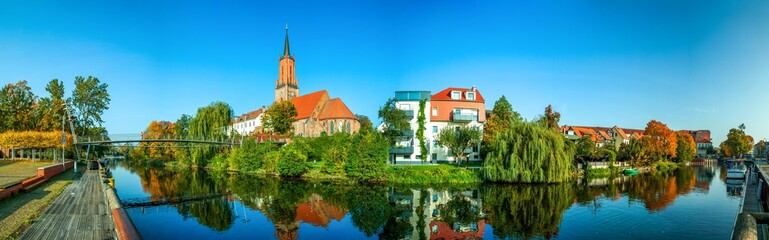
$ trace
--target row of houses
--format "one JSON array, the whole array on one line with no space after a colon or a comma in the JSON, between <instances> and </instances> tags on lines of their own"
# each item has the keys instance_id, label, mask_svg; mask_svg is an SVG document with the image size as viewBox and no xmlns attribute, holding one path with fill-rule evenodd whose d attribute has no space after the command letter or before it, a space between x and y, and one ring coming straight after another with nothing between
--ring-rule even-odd
<instances>
[{"instance_id":1,"label":"row of houses","mask_svg":"<svg viewBox=\"0 0 769 240\"><path fill-rule=\"evenodd\" d=\"M622 128L618 126L608 127L571 126L565 125L561 127L562 134L568 139L575 141L580 138L587 137L593 141L596 145L596 147L602 147L608 145L618 149L623 144L628 144L631 139L636 139L641 138L644 134L644 130L640 129ZM680 130L686 132L691 135L695 142L698 156L704 156L707 154L707 150L712 147L712 141L709 130Z\"/></svg>"}]
</instances>

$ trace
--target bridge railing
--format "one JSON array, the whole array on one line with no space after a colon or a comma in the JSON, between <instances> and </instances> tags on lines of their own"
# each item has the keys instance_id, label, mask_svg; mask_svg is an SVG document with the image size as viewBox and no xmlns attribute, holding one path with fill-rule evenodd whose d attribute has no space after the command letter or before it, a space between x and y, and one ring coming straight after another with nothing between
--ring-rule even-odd
<instances>
[{"instance_id":1,"label":"bridge railing","mask_svg":"<svg viewBox=\"0 0 769 240\"><path fill-rule=\"evenodd\" d=\"M219 137L190 136L183 137L173 136L143 136L140 134L112 134L108 135L86 136L78 136L78 143L95 143L102 142L125 141L139 141L144 140L167 141L190 141L205 142L220 143L239 144L245 139L242 137L229 137L225 136Z\"/></svg>"}]
</instances>

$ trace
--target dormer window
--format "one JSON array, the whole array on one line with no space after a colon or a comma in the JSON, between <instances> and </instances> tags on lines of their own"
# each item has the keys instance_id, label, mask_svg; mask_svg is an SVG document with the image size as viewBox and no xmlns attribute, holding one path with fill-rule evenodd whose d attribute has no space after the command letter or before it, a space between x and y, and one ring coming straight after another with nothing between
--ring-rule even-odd
<instances>
[{"instance_id":1,"label":"dormer window","mask_svg":"<svg viewBox=\"0 0 769 240\"><path fill-rule=\"evenodd\" d=\"M469 100L475 100L475 93L473 92L467 92L466 95L466 99Z\"/></svg>"},{"instance_id":2,"label":"dormer window","mask_svg":"<svg viewBox=\"0 0 769 240\"><path fill-rule=\"evenodd\" d=\"M461 92L459 91L452 91L451 93L451 97L452 99L457 100L461 99Z\"/></svg>"}]
</instances>

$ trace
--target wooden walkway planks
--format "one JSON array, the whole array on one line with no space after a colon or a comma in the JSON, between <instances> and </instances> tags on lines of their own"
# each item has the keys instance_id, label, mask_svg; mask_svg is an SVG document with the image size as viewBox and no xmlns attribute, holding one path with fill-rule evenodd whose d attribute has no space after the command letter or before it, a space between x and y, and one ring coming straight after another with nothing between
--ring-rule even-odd
<instances>
[{"instance_id":1,"label":"wooden walkway planks","mask_svg":"<svg viewBox=\"0 0 769 240\"><path fill-rule=\"evenodd\" d=\"M764 212L760 200L758 196L758 179L761 173L753 170L753 168L749 168L748 175L746 178L745 188L744 193L741 213L753 213ZM762 224L757 224L757 239L766 239L765 232L766 234L766 225Z\"/></svg>"},{"instance_id":2,"label":"wooden walkway planks","mask_svg":"<svg viewBox=\"0 0 769 240\"><path fill-rule=\"evenodd\" d=\"M107 205L106 198L99 180L98 171L92 171L88 170L80 178L76 178L48 208L41 215L36 222L31 225L24 233L20 239L116 239L113 220Z\"/></svg>"}]
</instances>

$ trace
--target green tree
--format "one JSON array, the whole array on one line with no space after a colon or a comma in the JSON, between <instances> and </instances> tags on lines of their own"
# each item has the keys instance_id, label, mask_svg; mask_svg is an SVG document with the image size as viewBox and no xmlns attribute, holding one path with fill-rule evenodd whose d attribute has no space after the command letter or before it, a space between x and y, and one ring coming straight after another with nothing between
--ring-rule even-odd
<instances>
[{"instance_id":1,"label":"green tree","mask_svg":"<svg viewBox=\"0 0 769 240\"><path fill-rule=\"evenodd\" d=\"M79 135L86 136L106 134L106 131L102 127L103 120L101 118L104 111L109 109L110 96L107 90L108 84L100 82L98 78L90 76L86 78L79 76L75 78L75 88L73 92L71 102L74 109L73 114L77 120L76 128Z\"/></svg>"},{"instance_id":2,"label":"green tree","mask_svg":"<svg viewBox=\"0 0 769 240\"><path fill-rule=\"evenodd\" d=\"M500 182L527 183L542 183L563 182L569 179L571 175L572 160L574 156L574 149L567 144L563 136L540 122L524 121L513 125L508 129L496 135L491 144L489 152L484 163L483 176L487 181Z\"/></svg>"},{"instance_id":3,"label":"green tree","mask_svg":"<svg viewBox=\"0 0 769 240\"><path fill-rule=\"evenodd\" d=\"M189 130L188 134L191 138L208 140L221 141L226 139L226 129L230 126L231 118L233 112L231 108L227 103L221 102L214 102L207 106L198 109L196 115L189 122ZM207 165L207 160L212 158L217 152L218 147L214 147L207 145L193 145L191 149L191 164L194 166L203 167Z\"/></svg>"},{"instance_id":4,"label":"green tree","mask_svg":"<svg viewBox=\"0 0 769 240\"><path fill-rule=\"evenodd\" d=\"M488 118L484 127L483 139L481 149L481 156L485 159L486 154L488 151L488 147L495 135L498 133L508 129L513 122L521 122L523 120L519 113L513 110L511 104L506 99L503 94L495 103L489 118Z\"/></svg>"},{"instance_id":5,"label":"green tree","mask_svg":"<svg viewBox=\"0 0 769 240\"><path fill-rule=\"evenodd\" d=\"M358 120L360 127L359 132L374 131L373 124L368 116L362 115L355 115Z\"/></svg>"},{"instance_id":6,"label":"green tree","mask_svg":"<svg viewBox=\"0 0 769 240\"><path fill-rule=\"evenodd\" d=\"M449 126L442 128L436 140L439 145L449 148L455 156L457 166L461 163L462 158L465 158L466 162L470 162L466 157L470 154L465 152L465 150L477 145L482 141L482 132L479 127L464 125L459 126Z\"/></svg>"},{"instance_id":7,"label":"green tree","mask_svg":"<svg viewBox=\"0 0 769 240\"><path fill-rule=\"evenodd\" d=\"M622 144L618 154L618 158L622 161L630 161L630 164L634 166L645 166L649 164L650 160L643 145L643 142L637 139L631 138L628 144Z\"/></svg>"},{"instance_id":8,"label":"green tree","mask_svg":"<svg viewBox=\"0 0 769 240\"><path fill-rule=\"evenodd\" d=\"M33 130L35 128L34 113L35 104L37 97L32 93L31 89L27 84L27 80L17 82L16 84L8 84L0 90L0 119L2 119L0 127L0 133L8 130L21 131Z\"/></svg>"},{"instance_id":9,"label":"green tree","mask_svg":"<svg viewBox=\"0 0 769 240\"><path fill-rule=\"evenodd\" d=\"M262 123L265 129L269 129L276 133L284 134L292 132L292 125L294 121L294 117L298 115L297 111L295 107L291 101L281 101L277 102L265 111L265 114L262 119Z\"/></svg>"},{"instance_id":10,"label":"green tree","mask_svg":"<svg viewBox=\"0 0 769 240\"><path fill-rule=\"evenodd\" d=\"M53 130L60 130L62 126L61 127L61 122L62 116L66 116L65 109L67 104L64 95L65 91L63 82L56 79L52 79L45 87L46 91L50 94L51 108L50 115L50 119L53 121L49 124L43 124L49 126Z\"/></svg>"},{"instance_id":11,"label":"green tree","mask_svg":"<svg viewBox=\"0 0 769 240\"><path fill-rule=\"evenodd\" d=\"M591 161L595 160L595 155L597 148L592 140L590 136L584 136L576 140L576 146L575 159L584 162Z\"/></svg>"},{"instance_id":12,"label":"green tree","mask_svg":"<svg viewBox=\"0 0 769 240\"><path fill-rule=\"evenodd\" d=\"M387 100L384 106L381 107L378 112L378 117L382 120L383 130L383 134L389 141L389 146L394 146L397 138L403 135L403 131L407 131L411 129L409 121L410 120L405 111L401 110L396 107L396 101L393 97Z\"/></svg>"},{"instance_id":13,"label":"green tree","mask_svg":"<svg viewBox=\"0 0 769 240\"><path fill-rule=\"evenodd\" d=\"M278 164L278 171L281 176L292 177L299 177L303 175L307 170L309 168L309 164L307 162L307 156L294 146L289 145L284 147L280 150L281 154L280 161Z\"/></svg>"},{"instance_id":14,"label":"green tree","mask_svg":"<svg viewBox=\"0 0 769 240\"><path fill-rule=\"evenodd\" d=\"M383 179L387 168L388 144L386 139L379 134L371 132L367 133L354 134L350 149L348 162L345 166L345 171L348 177L358 180L369 181L375 181Z\"/></svg>"},{"instance_id":15,"label":"green tree","mask_svg":"<svg viewBox=\"0 0 769 240\"><path fill-rule=\"evenodd\" d=\"M696 144L693 139L691 135L686 132L676 132L677 145L676 152L676 156L674 160L679 163L683 163L691 161L695 157L696 153Z\"/></svg>"},{"instance_id":16,"label":"green tree","mask_svg":"<svg viewBox=\"0 0 769 240\"><path fill-rule=\"evenodd\" d=\"M752 149L753 143L753 138L749 135L745 134L744 130L745 128L744 124L740 124L739 128L732 128L727 135L727 138L721 145L722 152L727 156L734 157L738 157L743 154L748 153Z\"/></svg>"},{"instance_id":17,"label":"green tree","mask_svg":"<svg viewBox=\"0 0 769 240\"><path fill-rule=\"evenodd\" d=\"M425 112L426 104L426 99L422 99L419 103L419 111L417 115L417 120L418 126L416 135L420 143L419 148L420 146L421 158L422 162L427 162L429 154L428 153L427 144L424 136L424 132L426 128L425 124L426 120Z\"/></svg>"}]
</instances>

